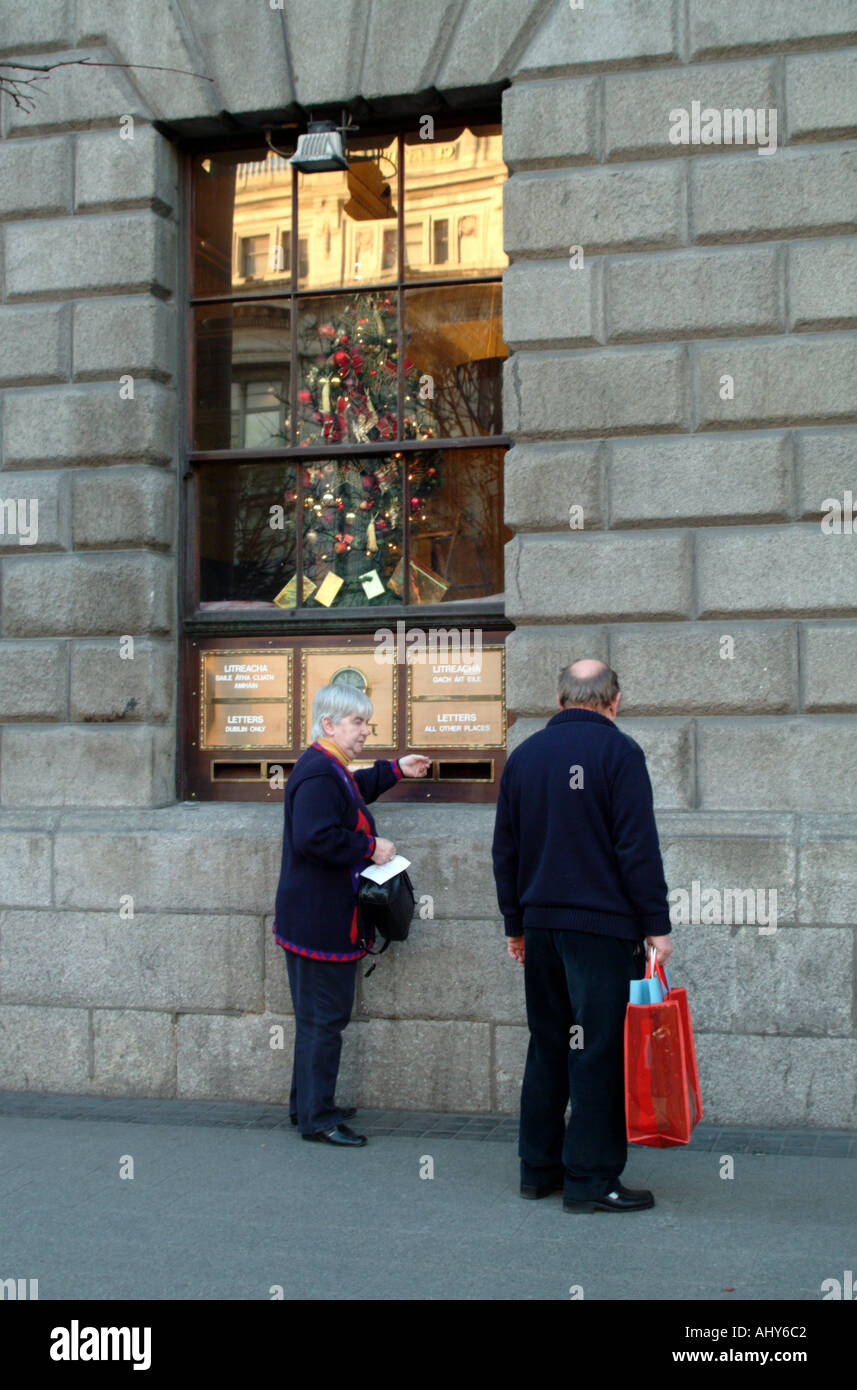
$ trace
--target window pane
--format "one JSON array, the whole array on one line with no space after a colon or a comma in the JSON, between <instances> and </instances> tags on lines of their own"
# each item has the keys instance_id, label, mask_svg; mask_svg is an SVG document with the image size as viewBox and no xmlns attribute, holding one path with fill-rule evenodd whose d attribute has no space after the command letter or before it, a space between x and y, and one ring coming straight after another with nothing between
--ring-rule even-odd
<instances>
[{"instance_id":1,"label":"window pane","mask_svg":"<svg viewBox=\"0 0 857 1390\"><path fill-rule=\"evenodd\" d=\"M298 411L297 442L301 444L369 442L397 438L397 296L394 290L387 292L322 297L298 301Z\"/></svg>"},{"instance_id":2,"label":"window pane","mask_svg":"<svg viewBox=\"0 0 857 1390\"><path fill-rule=\"evenodd\" d=\"M433 225L433 262L438 267L445 266L449 258L449 239L448 235L449 223L448 218L435 218Z\"/></svg>"},{"instance_id":3,"label":"window pane","mask_svg":"<svg viewBox=\"0 0 857 1390\"><path fill-rule=\"evenodd\" d=\"M395 276L397 265L397 228L393 226L383 228L383 248L382 267L383 271L391 270Z\"/></svg>"},{"instance_id":4,"label":"window pane","mask_svg":"<svg viewBox=\"0 0 857 1390\"><path fill-rule=\"evenodd\" d=\"M461 436L502 434L502 364L509 351L502 339L502 293L500 284L481 284L469 286L409 290L405 292L406 376L403 438L452 438Z\"/></svg>"},{"instance_id":5,"label":"window pane","mask_svg":"<svg viewBox=\"0 0 857 1390\"><path fill-rule=\"evenodd\" d=\"M512 534L502 523L502 449L479 448L280 464L204 465L199 470L200 528L200 599L202 606L257 607L287 611L298 607L295 526L298 467L302 493L303 594L305 607L316 611L374 606L443 604L466 609L487 601L502 602L504 546ZM403 533L407 480L410 579L406 595L403 579Z\"/></svg>"},{"instance_id":6,"label":"window pane","mask_svg":"<svg viewBox=\"0 0 857 1390\"><path fill-rule=\"evenodd\" d=\"M402 516L402 477L400 456L344 461L325 460L308 465L303 474L304 505L303 534L304 575L314 587L307 600L307 607L342 608L377 606L401 601L401 584L397 592L394 577L398 565L401 574Z\"/></svg>"},{"instance_id":7,"label":"window pane","mask_svg":"<svg viewBox=\"0 0 857 1390\"><path fill-rule=\"evenodd\" d=\"M247 294L275 290L290 283L288 238L291 233L291 168L285 156L243 152L225 152L194 160L194 294L199 297L238 293ZM282 147L290 152L294 147L283 141Z\"/></svg>"},{"instance_id":8,"label":"window pane","mask_svg":"<svg viewBox=\"0 0 857 1390\"><path fill-rule=\"evenodd\" d=\"M502 524L502 487L503 449L468 449L408 455L410 591L407 601L412 604L443 603L469 605L476 599L502 601L504 582L504 544L512 538L512 532Z\"/></svg>"},{"instance_id":9,"label":"window pane","mask_svg":"<svg viewBox=\"0 0 857 1390\"><path fill-rule=\"evenodd\" d=\"M201 450L282 447L289 444L290 310L288 301L253 302L241 304L221 304L194 309L195 337L194 447Z\"/></svg>"},{"instance_id":10,"label":"window pane","mask_svg":"<svg viewBox=\"0 0 857 1390\"><path fill-rule=\"evenodd\" d=\"M432 140L422 140L416 131L405 135L406 278L413 279L442 276L483 276L498 273L509 263L503 250L502 188L508 174L502 155L502 139L499 125L449 130L438 129Z\"/></svg>"},{"instance_id":11,"label":"window pane","mask_svg":"<svg viewBox=\"0 0 857 1390\"><path fill-rule=\"evenodd\" d=\"M273 606L273 601L295 573L295 464L207 465L199 470L200 603L229 603L239 606Z\"/></svg>"},{"instance_id":12,"label":"window pane","mask_svg":"<svg viewBox=\"0 0 857 1390\"><path fill-rule=\"evenodd\" d=\"M397 227L396 188L397 139L389 136L347 137L348 171L298 172L299 234L310 252L299 272L298 289L322 289L396 280L396 264L385 253L385 231Z\"/></svg>"}]
</instances>

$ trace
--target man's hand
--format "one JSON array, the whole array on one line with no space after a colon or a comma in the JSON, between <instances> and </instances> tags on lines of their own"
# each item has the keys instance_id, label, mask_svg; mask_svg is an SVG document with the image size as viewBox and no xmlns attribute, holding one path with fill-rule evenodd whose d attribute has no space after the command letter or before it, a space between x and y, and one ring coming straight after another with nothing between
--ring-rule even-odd
<instances>
[{"instance_id":1,"label":"man's hand","mask_svg":"<svg viewBox=\"0 0 857 1390\"><path fill-rule=\"evenodd\" d=\"M673 950L672 940L670 935L663 936L650 936L646 938L647 946L655 948L656 952L657 960L660 965L665 966Z\"/></svg>"},{"instance_id":2,"label":"man's hand","mask_svg":"<svg viewBox=\"0 0 857 1390\"><path fill-rule=\"evenodd\" d=\"M424 755L412 754L398 760L398 764L403 776L413 778L425 776L430 769L433 761Z\"/></svg>"},{"instance_id":3,"label":"man's hand","mask_svg":"<svg viewBox=\"0 0 857 1390\"><path fill-rule=\"evenodd\" d=\"M520 964L524 965L524 935L507 938L509 956Z\"/></svg>"},{"instance_id":4,"label":"man's hand","mask_svg":"<svg viewBox=\"0 0 857 1390\"><path fill-rule=\"evenodd\" d=\"M375 850L372 856L372 862L381 865L388 863L396 856L396 850L394 844L388 840L379 838L376 839Z\"/></svg>"}]
</instances>

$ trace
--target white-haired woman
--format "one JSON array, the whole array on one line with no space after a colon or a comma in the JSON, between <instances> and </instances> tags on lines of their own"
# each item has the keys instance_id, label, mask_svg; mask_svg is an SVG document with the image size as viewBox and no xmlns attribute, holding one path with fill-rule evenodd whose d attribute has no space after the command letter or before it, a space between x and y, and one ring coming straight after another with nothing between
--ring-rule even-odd
<instances>
[{"instance_id":1,"label":"white-haired woman","mask_svg":"<svg viewBox=\"0 0 857 1390\"><path fill-rule=\"evenodd\" d=\"M367 953L358 943L357 898L360 871L370 862L388 863L397 852L391 841L378 837L368 805L403 777L425 776L431 760L415 753L393 761L375 760L373 767L351 771L348 764L361 755L374 706L365 693L355 687L338 684L321 688L313 699L311 743L298 759L285 787L283 852L273 931L276 941L284 948L295 1015L295 1043L290 1112L304 1139L352 1147L365 1145L366 1139L343 1122L355 1113L334 1103L342 1033L352 1014L358 961Z\"/></svg>"}]
</instances>

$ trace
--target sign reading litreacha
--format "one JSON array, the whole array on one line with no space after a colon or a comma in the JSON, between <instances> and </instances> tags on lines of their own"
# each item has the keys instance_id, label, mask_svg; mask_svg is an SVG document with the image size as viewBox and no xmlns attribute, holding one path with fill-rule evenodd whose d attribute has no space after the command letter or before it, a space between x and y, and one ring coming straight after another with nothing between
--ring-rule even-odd
<instances>
[{"instance_id":1,"label":"sign reading litreacha","mask_svg":"<svg viewBox=\"0 0 857 1390\"><path fill-rule=\"evenodd\" d=\"M201 747L214 749L246 749L289 746L292 738L291 653L242 649L234 651L203 652L201 680Z\"/></svg>"},{"instance_id":2,"label":"sign reading litreacha","mask_svg":"<svg viewBox=\"0 0 857 1390\"><path fill-rule=\"evenodd\" d=\"M492 646L462 654L462 660L447 656L440 660L417 657L408 659L408 702L409 746L416 748L480 749L505 748L504 647Z\"/></svg>"}]
</instances>

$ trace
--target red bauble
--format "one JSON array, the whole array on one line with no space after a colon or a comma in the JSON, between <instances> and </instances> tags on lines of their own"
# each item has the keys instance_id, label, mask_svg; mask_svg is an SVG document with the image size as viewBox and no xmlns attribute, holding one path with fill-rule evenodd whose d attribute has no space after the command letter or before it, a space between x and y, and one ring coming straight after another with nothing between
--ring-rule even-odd
<instances>
[{"instance_id":1,"label":"red bauble","mask_svg":"<svg viewBox=\"0 0 857 1390\"><path fill-rule=\"evenodd\" d=\"M300 403L307 404L311 402L312 398L310 391L306 389L302 389L298 394L298 399Z\"/></svg>"},{"instance_id":2,"label":"red bauble","mask_svg":"<svg viewBox=\"0 0 857 1390\"><path fill-rule=\"evenodd\" d=\"M343 371L349 362L349 354L345 351L339 348L334 354L334 361Z\"/></svg>"}]
</instances>

